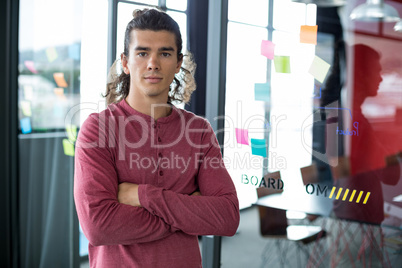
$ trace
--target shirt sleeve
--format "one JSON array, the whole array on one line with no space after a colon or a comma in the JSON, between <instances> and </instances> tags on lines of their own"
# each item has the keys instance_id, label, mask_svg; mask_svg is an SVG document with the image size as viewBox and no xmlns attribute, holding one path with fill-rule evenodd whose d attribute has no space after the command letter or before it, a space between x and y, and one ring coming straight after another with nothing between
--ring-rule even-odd
<instances>
[{"instance_id":1,"label":"shirt sleeve","mask_svg":"<svg viewBox=\"0 0 402 268\"><path fill-rule=\"evenodd\" d=\"M235 188L232 180L223 163L221 152L215 135L210 125L208 123L202 143L209 143L209 146L203 150L202 159L197 176L198 186L202 196L192 196L180 194L151 185L139 185L139 197L141 205L153 214L161 218L170 225L188 234L195 235L211 235L230 236L234 235L237 230L239 223L239 206Z\"/></svg>"},{"instance_id":2,"label":"shirt sleeve","mask_svg":"<svg viewBox=\"0 0 402 268\"><path fill-rule=\"evenodd\" d=\"M83 125L80 131L76 145L74 187L74 196L77 213L84 233L89 241L93 246L120 244L126 245L137 243L149 242L161 239L168 236L178 230L171 227L159 217L153 215L143 208L135 207L119 203L117 198L118 190L118 179L113 157L105 141L108 141L107 131L105 131L97 115L91 115Z\"/></svg>"}]
</instances>

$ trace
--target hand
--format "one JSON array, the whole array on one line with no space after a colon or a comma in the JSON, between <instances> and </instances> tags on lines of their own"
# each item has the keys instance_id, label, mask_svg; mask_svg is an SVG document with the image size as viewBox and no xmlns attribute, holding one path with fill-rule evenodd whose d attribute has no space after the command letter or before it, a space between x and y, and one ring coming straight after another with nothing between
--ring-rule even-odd
<instances>
[{"instance_id":1,"label":"hand","mask_svg":"<svg viewBox=\"0 0 402 268\"><path fill-rule=\"evenodd\" d=\"M201 196L201 193L198 191L196 191L192 193L191 196Z\"/></svg>"},{"instance_id":2,"label":"hand","mask_svg":"<svg viewBox=\"0 0 402 268\"><path fill-rule=\"evenodd\" d=\"M138 194L138 186L139 185L125 182L120 184L119 183L118 195L118 199L119 203L124 204L125 204L137 207L141 207Z\"/></svg>"}]
</instances>

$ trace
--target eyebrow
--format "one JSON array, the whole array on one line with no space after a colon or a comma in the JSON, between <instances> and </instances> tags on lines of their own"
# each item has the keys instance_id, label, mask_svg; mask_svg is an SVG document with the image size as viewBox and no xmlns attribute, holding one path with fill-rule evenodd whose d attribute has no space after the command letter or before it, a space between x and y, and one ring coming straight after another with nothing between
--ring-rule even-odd
<instances>
[{"instance_id":1,"label":"eyebrow","mask_svg":"<svg viewBox=\"0 0 402 268\"><path fill-rule=\"evenodd\" d=\"M139 51L149 51L152 49L148 47L144 47L138 46L134 48L136 49L134 50ZM174 48L172 47L162 47L157 50L159 51L174 51Z\"/></svg>"}]
</instances>

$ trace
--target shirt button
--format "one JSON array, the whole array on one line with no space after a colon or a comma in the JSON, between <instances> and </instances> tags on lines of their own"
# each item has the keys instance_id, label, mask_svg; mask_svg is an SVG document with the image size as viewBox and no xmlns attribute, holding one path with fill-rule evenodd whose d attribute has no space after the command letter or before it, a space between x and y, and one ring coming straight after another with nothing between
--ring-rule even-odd
<instances>
[{"instance_id":1,"label":"shirt button","mask_svg":"<svg viewBox=\"0 0 402 268\"><path fill-rule=\"evenodd\" d=\"M163 171L161 171L159 172L160 176L163 176Z\"/></svg>"},{"instance_id":2,"label":"shirt button","mask_svg":"<svg viewBox=\"0 0 402 268\"><path fill-rule=\"evenodd\" d=\"M158 154L161 159L162 157L162 153L160 153Z\"/></svg>"},{"instance_id":3,"label":"shirt button","mask_svg":"<svg viewBox=\"0 0 402 268\"><path fill-rule=\"evenodd\" d=\"M158 142L161 142L161 138L159 136L158 138Z\"/></svg>"}]
</instances>

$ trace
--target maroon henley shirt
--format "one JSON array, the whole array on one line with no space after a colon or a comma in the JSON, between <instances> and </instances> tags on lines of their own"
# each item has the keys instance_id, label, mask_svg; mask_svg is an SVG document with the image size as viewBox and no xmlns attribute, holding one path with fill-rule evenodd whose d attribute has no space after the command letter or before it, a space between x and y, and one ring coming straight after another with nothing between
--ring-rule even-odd
<instances>
[{"instance_id":1,"label":"maroon henley shirt","mask_svg":"<svg viewBox=\"0 0 402 268\"><path fill-rule=\"evenodd\" d=\"M191 113L173 106L170 114L155 121L152 117L141 113L131 108L124 99L116 104L111 104L104 112L91 114L84 123L79 133L76 145L74 195L77 212L84 233L89 241L89 258L91 267L153 267L181 267L186 268L201 267L201 259L197 235L208 235L231 236L236 232L239 222L239 206L233 182L224 166L219 146L212 128L206 120ZM139 184L139 199L142 207L135 207L119 203L117 198L118 185L123 182ZM190 196L196 190L201 192L202 196Z\"/></svg>"}]
</instances>

